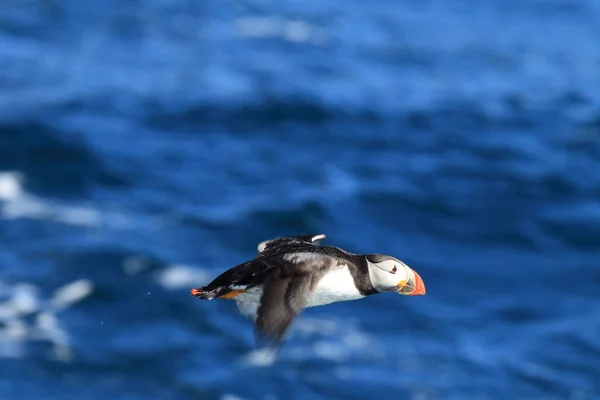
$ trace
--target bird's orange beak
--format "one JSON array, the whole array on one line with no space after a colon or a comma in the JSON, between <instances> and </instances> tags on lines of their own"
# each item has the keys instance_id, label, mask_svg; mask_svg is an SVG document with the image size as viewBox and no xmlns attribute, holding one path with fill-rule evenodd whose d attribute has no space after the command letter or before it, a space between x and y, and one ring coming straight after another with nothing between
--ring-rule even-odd
<instances>
[{"instance_id":1,"label":"bird's orange beak","mask_svg":"<svg viewBox=\"0 0 600 400\"><path fill-rule=\"evenodd\" d=\"M396 292L399 294L411 296L418 295L425 295L426 291L424 283L421 277L412 269L408 268L409 270L409 277L408 281L402 281L397 284L397 287L400 289Z\"/></svg>"}]
</instances>

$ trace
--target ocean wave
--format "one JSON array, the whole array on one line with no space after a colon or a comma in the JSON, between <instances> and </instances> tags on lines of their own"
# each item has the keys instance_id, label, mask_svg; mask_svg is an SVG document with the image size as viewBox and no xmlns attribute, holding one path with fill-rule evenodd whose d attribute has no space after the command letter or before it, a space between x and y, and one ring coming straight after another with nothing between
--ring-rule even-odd
<instances>
[{"instance_id":1,"label":"ocean wave","mask_svg":"<svg viewBox=\"0 0 600 400\"><path fill-rule=\"evenodd\" d=\"M363 134L374 140L381 140L390 129L391 139L405 141L403 137L394 133L399 129L418 132L422 135L427 134L422 130L476 130L482 126L492 126L496 129L517 129L545 125L550 121L568 121L580 131L593 130L596 125L600 104L589 104L584 107L578 104L564 104L561 94L547 100L545 104L533 101L530 106L524 104L519 107L513 105L515 94L508 97L501 96L484 104L461 98L433 99L425 104L403 104L394 108L360 103L353 104L325 99L315 95L281 95L243 97L224 101L182 100L162 104L158 103L142 112L144 124L151 128L192 134L198 130L218 125L221 129L226 128L230 134L242 134L250 130L258 130L257 135L277 135L264 127L282 127L293 122L303 125L316 126L340 125L345 131L352 130L353 134L348 139L355 141L358 135ZM357 125L377 126L379 131L375 136L369 131L352 129ZM312 139L317 132L305 132Z\"/></svg>"},{"instance_id":2,"label":"ocean wave","mask_svg":"<svg viewBox=\"0 0 600 400\"><path fill-rule=\"evenodd\" d=\"M182 4L176 7L160 3L147 3L141 15L131 10L129 5L110 0L93 15L74 2L60 10L63 17L79 23L65 25L38 6L23 12L16 3L10 4L0 25L1 52L6 64L0 101L2 110L25 109L20 118L49 115L58 122L57 116L88 115L162 120L163 127L194 130L212 124L215 115L221 125L243 129L248 120L255 126L265 123L311 120L315 123L360 115L390 120L410 112L436 113L442 107L473 111L484 117L479 121L518 120L524 117L560 115L576 122L598 112L598 90L595 84L598 48L592 24L597 8L579 0L568 7L558 1L546 6L514 3L507 7L500 1L455 12L450 4L418 6L400 3L388 14L356 4L344 8L342 18L334 5L309 10L285 3L267 9L255 2L233 2L216 16ZM541 35L550 23L555 29L553 34ZM218 56L206 58L212 48L220 48ZM56 34L38 35L39 29ZM571 38L577 38L577 46L573 46ZM2 119L11 119L10 111ZM539 15L531 11L544 9Z\"/></svg>"},{"instance_id":3,"label":"ocean wave","mask_svg":"<svg viewBox=\"0 0 600 400\"><path fill-rule=\"evenodd\" d=\"M15 358L0 383L0 397L45 398L56 392L72 398L211 398L225 400L283 398L345 398L478 399L515 398L592 399L598 392L598 274L599 116L597 1L387 2L383 8L364 2L341 3L238 1L205 7L192 2L165 1L137 3L110 0L93 4L70 1L58 7L9 1L0 16L0 245L0 358ZM274 235L324 231L330 244L358 252L376 251L396 255L420 272L428 287L428 295L415 300L388 294L304 312L294 323L275 363L254 348L251 323L238 314L234 302L197 302L188 289L205 283L227 267L254 255L257 243Z\"/></svg>"},{"instance_id":4,"label":"ocean wave","mask_svg":"<svg viewBox=\"0 0 600 400\"><path fill-rule=\"evenodd\" d=\"M70 225L88 227L104 225L120 228L129 226L129 221L124 215L102 212L95 208L70 204L65 204L39 197L25 191L24 186L24 174L17 172L6 172L0 172L0 218L9 219L27 219L50 220Z\"/></svg>"},{"instance_id":5,"label":"ocean wave","mask_svg":"<svg viewBox=\"0 0 600 400\"><path fill-rule=\"evenodd\" d=\"M90 188L95 185L118 186L123 183L118 175L113 172L88 145L83 135L75 133L70 129L56 122L33 122L25 123L18 121L8 122L0 121L0 135L3 139L0 143L0 170L11 171L18 171L28 178L27 183L29 190L40 195L71 199L88 196Z\"/></svg>"},{"instance_id":6,"label":"ocean wave","mask_svg":"<svg viewBox=\"0 0 600 400\"><path fill-rule=\"evenodd\" d=\"M335 363L342 365L353 360L375 360L384 358L384 346L373 336L368 334L358 327L356 323L334 317L330 318L308 317L301 315L291 327L288 340L282 350L276 351L269 349L258 349L252 351L241 358L243 365L257 367L269 367L277 362L286 363L299 363L320 360Z\"/></svg>"}]
</instances>

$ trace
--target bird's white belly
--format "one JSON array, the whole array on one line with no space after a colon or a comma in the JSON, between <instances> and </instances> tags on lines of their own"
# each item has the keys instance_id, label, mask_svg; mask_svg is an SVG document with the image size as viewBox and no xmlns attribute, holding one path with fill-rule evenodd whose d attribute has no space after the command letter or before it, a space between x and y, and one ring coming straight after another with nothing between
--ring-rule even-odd
<instances>
[{"instance_id":1,"label":"bird's white belly","mask_svg":"<svg viewBox=\"0 0 600 400\"><path fill-rule=\"evenodd\" d=\"M357 289L353 278L347 267L343 266L334 269L325 275L319 282L313 294L309 299L307 307L313 307L343 301L355 300L364 297Z\"/></svg>"},{"instance_id":2,"label":"bird's white belly","mask_svg":"<svg viewBox=\"0 0 600 400\"><path fill-rule=\"evenodd\" d=\"M309 299L306 307L313 307L343 301L356 300L364 297L358 290L355 285L352 275L346 266L335 268L325 275L319 282L312 295ZM235 297L238 302L246 302L259 303L262 293L262 288L256 287Z\"/></svg>"}]
</instances>

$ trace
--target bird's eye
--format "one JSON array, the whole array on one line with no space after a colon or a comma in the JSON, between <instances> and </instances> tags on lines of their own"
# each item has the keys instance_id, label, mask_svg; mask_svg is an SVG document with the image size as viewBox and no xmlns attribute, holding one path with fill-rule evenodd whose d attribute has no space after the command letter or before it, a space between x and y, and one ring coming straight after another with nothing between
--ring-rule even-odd
<instances>
[{"instance_id":1,"label":"bird's eye","mask_svg":"<svg viewBox=\"0 0 600 400\"><path fill-rule=\"evenodd\" d=\"M391 269L391 274L395 274L397 271L397 267L395 264L392 270Z\"/></svg>"}]
</instances>

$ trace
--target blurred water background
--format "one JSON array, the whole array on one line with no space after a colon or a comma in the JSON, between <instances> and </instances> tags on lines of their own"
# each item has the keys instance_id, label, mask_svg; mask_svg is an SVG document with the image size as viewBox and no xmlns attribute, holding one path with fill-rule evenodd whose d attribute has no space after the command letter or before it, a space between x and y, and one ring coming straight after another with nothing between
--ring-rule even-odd
<instances>
[{"instance_id":1,"label":"blurred water background","mask_svg":"<svg viewBox=\"0 0 600 400\"><path fill-rule=\"evenodd\" d=\"M3 0L0 11L0 399L184 399L247 400L327 399L556 399L577 400L600 399L600 5L597 0L404 0L394 1L142 0ZM329 243L356 252L380 252L395 255L419 272L429 290L425 297L411 298L389 294L307 310L294 326L275 366L267 366L253 348L252 326L229 301L201 302L190 297L188 289L204 284L225 269L253 257L258 242L278 235L326 232Z\"/></svg>"}]
</instances>

